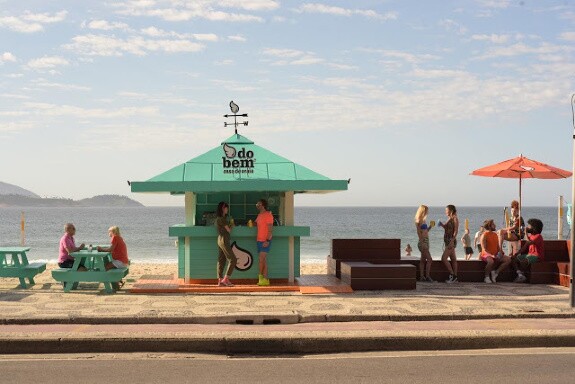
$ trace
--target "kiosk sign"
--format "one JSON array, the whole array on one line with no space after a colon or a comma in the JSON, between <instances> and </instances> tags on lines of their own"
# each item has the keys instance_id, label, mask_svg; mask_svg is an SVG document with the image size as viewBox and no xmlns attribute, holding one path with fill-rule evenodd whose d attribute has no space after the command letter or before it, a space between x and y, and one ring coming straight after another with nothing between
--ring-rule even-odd
<instances>
[{"instance_id":1,"label":"kiosk sign","mask_svg":"<svg viewBox=\"0 0 575 384\"><path fill-rule=\"evenodd\" d=\"M256 159L254 157L254 152L243 147L238 150L224 142L223 149L225 156L222 156L223 173L232 173L236 174L240 173L245 174L249 174L253 173Z\"/></svg>"}]
</instances>

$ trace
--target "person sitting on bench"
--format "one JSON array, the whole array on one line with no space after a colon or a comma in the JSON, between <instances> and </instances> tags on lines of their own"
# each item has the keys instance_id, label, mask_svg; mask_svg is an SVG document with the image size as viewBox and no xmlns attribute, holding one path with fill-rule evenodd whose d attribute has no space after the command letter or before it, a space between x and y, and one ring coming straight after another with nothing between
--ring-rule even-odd
<instances>
[{"instance_id":1,"label":"person sitting on bench","mask_svg":"<svg viewBox=\"0 0 575 384\"><path fill-rule=\"evenodd\" d=\"M530 270L530 266L533 264L544 260L544 240L541 234L543 229L543 224L541 220L533 218L528 220L526 231L527 233L527 240L520 251L519 251L513 255L513 265L517 272L517 278L513 281L521 283L527 280L525 273Z\"/></svg>"},{"instance_id":2,"label":"person sitting on bench","mask_svg":"<svg viewBox=\"0 0 575 384\"><path fill-rule=\"evenodd\" d=\"M524 228L525 226L523 218L519 216L519 202L514 199L511 203L511 216L506 224L508 226L502 229L498 232L499 240L499 244L500 252L504 253L503 252L503 241L507 241L510 243L509 256L519 251L520 241L524 238L525 234Z\"/></svg>"},{"instance_id":3,"label":"person sitting on bench","mask_svg":"<svg viewBox=\"0 0 575 384\"><path fill-rule=\"evenodd\" d=\"M481 260L486 262L484 282L487 283L495 283L498 275L502 271L511 263L511 257L501 254L497 234L495 233L496 227L494 220L490 219L485 221L483 227L485 230L481 238L481 244L482 250L480 256ZM497 269L493 270L496 263L500 263Z\"/></svg>"}]
</instances>

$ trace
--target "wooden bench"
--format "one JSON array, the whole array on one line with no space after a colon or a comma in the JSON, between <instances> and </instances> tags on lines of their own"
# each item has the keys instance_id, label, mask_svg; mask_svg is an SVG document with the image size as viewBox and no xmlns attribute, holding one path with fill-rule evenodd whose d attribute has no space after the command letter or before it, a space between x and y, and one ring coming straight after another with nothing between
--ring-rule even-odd
<instances>
[{"instance_id":1,"label":"wooden bench","mask_svg":"<svg viewBox=\"0 0 575 384\"><path fill-rule=\"evenodd\" d=\"M569 279L570 241L564 240L544 240L545 258L543 262L536 263L531 266L531 270L528 277L528 282L535 284L555 284L569 287Z\"/></svg>"},{"instance_id":2,"label":"wooden bench","mask_svg":"<svg viewBox=\"0 0 575 384\"><path fill-rule=\"evenodd\" d=\"M129 268L121 268L111 269L107 271L96 271L92 270L86 271L76 271L66 268L61 268L52 270L52 277L57 281L64 283L64 291L69 292L73 289L77 288L79 282L94 282L103 283L105 287L105 291L108 293L114 293L115 289L114 288L118 289L118 284L129 272Z\"/></svg>"},{"instance_id":3,"label":"wooden bench","mask_svg":"<svg viewBox=\"0 0 575 384\"><path fill-rule=\"evenodd\" d=\"M401 239L332 239L331 246L331 253L327 259L327 264L328 273L334 275L339 278L341 277L341 263L344 261L360 261L369 262L373 264L390 264L397 263L401 258Z\"/></svg>"},{"instance_id":4,"label":"wooden bench","mask_svg":"<svg viewBox=\"0 0 575 384\"><path fill-rule=\"evenodd\" d=\"M353 261L345 261L340 263L341 269L341 280L350 285L353 290L410 290L416 288L416 267L408 264L374 264L369 262Z\"/></svg>"},{"instance_id":5,"label":"wooden bench","mask_svg":"<svg viewBox=\"0 0 575 384\"><path fill-rule=\"evenodd\" d=\"M35 284L34 279L36 275L45 271L46 269L46 263L42 263L38 262L34 263L29 263L26 253L31 248L25 247L0 247L0 277L18 278L20 282L20 285L23 289ZM27 286L25 278L28 279L29 283Z\"/></svg>"}]
</instances>

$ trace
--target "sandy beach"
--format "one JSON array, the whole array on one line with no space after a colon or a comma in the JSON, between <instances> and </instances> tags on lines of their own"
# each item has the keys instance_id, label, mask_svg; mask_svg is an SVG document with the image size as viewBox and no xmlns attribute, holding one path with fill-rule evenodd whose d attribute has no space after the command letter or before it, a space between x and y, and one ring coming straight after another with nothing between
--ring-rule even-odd
<instances>
[{"instance_id":1,"label":"sandy beach","mask_svg":"<svg viewBox=\"0 0 575 384\"><path fill-rule=\"evenodd\" d=\"M137 282L142 276L159 275L163 276L170 275L176 276L178 267L177 263L143 263L133 262L130 266L130 274L125 278L126 283L125 287L126 289ZM36 285L31 288L33 290L55 289L61 292L62 286L52 278L51 270L59 267L55 264L51 263L47 265L46 271L36 276L35 279ZM300 275L314 275L327 273L327 263L320 264L302 264L300 270ZM0 289L11 289L18 285L18 280L14 278L2 278L0 281ZM92 286L95 284L87 283L81 284L86 287ZM214 274L216 267L214 261Z\"/></svg>"}]
</instances>

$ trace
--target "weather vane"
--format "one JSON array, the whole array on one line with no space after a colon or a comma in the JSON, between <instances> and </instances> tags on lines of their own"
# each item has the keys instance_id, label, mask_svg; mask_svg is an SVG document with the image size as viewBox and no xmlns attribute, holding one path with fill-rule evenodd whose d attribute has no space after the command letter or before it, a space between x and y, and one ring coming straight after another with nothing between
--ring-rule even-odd
<instances>
[{"instance_id":1,"label":"weather vane","mask_svg":"<svg viewBox=\"0 0 575 384\"><path fill-rule=\"evenodd\" d=\"M224 128L232 124L235 128L235 132L237 135L237 129L238 125L242 125L247 126L249 121L237 122L237 117L248 117L248 114L238 114L239 108L239 106L232 101L231 101L229 105L231 110L233 114L227 114L223 116L227 118L232 117L234 117L234 121L235 122L231 123L224 122Z\"/></svg>"}]
</instances>

